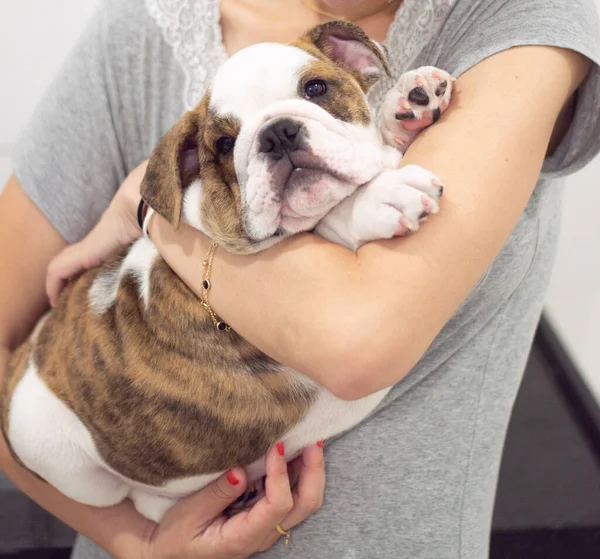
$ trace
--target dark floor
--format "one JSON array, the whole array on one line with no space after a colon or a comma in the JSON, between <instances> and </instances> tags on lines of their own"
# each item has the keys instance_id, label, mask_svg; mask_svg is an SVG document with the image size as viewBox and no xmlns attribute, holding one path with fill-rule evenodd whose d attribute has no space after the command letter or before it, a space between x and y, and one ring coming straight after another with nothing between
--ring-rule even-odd
<instances>
[{"instance_id":1,"label":"dark floor","mask_svg":"<svg viewBox=\"0 0 600 559\"><path fill-rule=\"evenodd\" d=\"M41 551L33 552L24 552L16 554L6 555L0 555L0 559L69 559L70 555L70 550L65 549L65 550L56 549L56 550Z\"/></svg>"},{"instance_id":2,"label":"dark floor","mask_svg":"<svg viewBox=\"0 0 600 559\"><path fill-rule=\"evenodd\" d=\"M600 530L596 528L571 528L565 529L528 530L521 532L496 532L492 534L490 559L598 559L600 555Z\"/></svg>"},{"instance_id":3,"label":"dark floor","mask_svg":"<svg viewBox=\"0 0 600 559\"><path fill-rule=\"evenodd\" d=\"M565 390L556 383L557 358L545 349L544 344L536 340L510 424L500 476L494 520L490 559L600 559L600 456L589 437L590 425L583 425L581 410L565 397ZM14 555L10 559L67 559L68 550Z\"/></svg>"},{"instance_id":4,"label":"dark floor","mask_svg":"<svg viewBox=\"0 0 600 559\"><path fill-rule=\"evenodd\" d=\"M514 409L506 441L497 494L491 546L491 559L600 559L600 457L594 449L593 441L586 437L580 409L565 398L565 392L555 381L557 363L542 348L542 344L535 343Z\"/></svg>"},{"instance_id":5,"label":"dark floor","mask_svg":"<svg viewBox=\"0 0 600 559\"><path fill-rule=\"evenodd\" d=\"M575 422L558 389L548 378L548 363L538 347L534 346L512 416L504 452L496 500L494 527L501 530L519 529L523 527L600 527L600 457L596 456Z\"/></svg>"},{"instance_id":6,"label":"dark floor","mask_svg":"<svg viewBox=\"0 0 600 559\"><path fill-rule=\"evenodd\" d=\"M573 396L573 390L565 385L565 371L570 365L564 354L554 353L555 344L548 350L548 340L536 339L513 413L505 447L497 493L490 559L600 559L600 457L597 437L599 425L585 410L584 402Z\"/></svg>"}]
</instances>

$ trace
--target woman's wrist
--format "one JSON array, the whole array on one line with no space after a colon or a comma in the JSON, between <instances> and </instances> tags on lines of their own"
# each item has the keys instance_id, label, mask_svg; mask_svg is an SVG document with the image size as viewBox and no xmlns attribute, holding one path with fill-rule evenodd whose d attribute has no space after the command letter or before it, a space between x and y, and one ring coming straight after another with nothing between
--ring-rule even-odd
<instances>
[{"instance_id":1,"label":"woman's wrist","mask_svg":"<svg viewBox=\"0 0 600 559\"><path fill-rule=\"evenodd\" d=\"M152 240L161 256L175 272L196 294L200 295L201 265L208 252L212 240L201 232L184 223L176 229L165 219L155 212L147 222L148 235Z\"/></svg>"}]
</instances>

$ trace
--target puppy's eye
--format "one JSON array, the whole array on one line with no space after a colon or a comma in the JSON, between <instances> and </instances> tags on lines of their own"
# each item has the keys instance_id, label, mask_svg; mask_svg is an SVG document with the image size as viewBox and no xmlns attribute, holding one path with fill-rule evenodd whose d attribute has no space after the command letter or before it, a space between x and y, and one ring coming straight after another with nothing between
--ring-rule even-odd
<instances>
[{"instance_id":1,"label":"puppy's eye","mask_svg":"<svg viewBox=\"0 0 600 559\"><path fill-rule=\"evenodd\" d=\"M327 86L325 81L318 79L308 81L304 88L306 98L310 99L321 96L325 94L327 90Z\"/></svg>"},{"instance_id":2,"label":"puppy's eye","mask_svg":"<svg viewBox=\"0 0 600 559\"><path fill-rule=\"evenodd\" d=\"M217 140L216 145L217 152L221 155L225 155L229 153L233 149L235 141L232 137L222 137Z\"/></svg>"}]
</instances>

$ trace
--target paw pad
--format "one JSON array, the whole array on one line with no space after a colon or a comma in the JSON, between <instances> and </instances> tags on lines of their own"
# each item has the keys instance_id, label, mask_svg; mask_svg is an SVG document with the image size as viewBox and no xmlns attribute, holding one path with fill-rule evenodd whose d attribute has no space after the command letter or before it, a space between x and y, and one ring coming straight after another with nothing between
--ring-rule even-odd
<instances>
[{"instance_id":1,"label":"paw pad","mask_svg":"<svg viewBox=\"0 0 600 559\"><path fill-rule=\"evenodd\" d=\"M411 120L415 118L415 113L411 110L403 113L396 113L395 115L395 119L400 121Z\"/></svg>"},{"instance_id":2,"label":"paw pad","mask_svg":"<svg viewBox=\"0 0 600 559\"><path fill-rule=\"evenodd\" d=\"M420 131L438 121L449 106L452 90L453 78L448 73L433 67L423 67L402 75L392 90L387 94L382 107L382 132L387 143L396 147L400 147L402 152L408 146ZM396 138L401 139L403 143L396 142Z\"/></svg>"}]
</instances>

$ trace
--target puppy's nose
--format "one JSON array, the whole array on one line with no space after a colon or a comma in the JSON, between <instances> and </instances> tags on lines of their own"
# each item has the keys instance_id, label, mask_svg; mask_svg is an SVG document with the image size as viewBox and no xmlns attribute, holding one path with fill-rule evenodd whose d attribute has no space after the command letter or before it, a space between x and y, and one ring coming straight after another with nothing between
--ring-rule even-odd
<instances>
[{"instance_id":1,"label":"puppy's nose","mask_svg":"<svg viewBox=\"0 0 600 559\"><path fill-rule=\"evenodd\" d=\"M301 126L298 122L288 118L281 118L271 124L260 133L259 140L261 152L275 155L282 155L284 151L294 151L300 148L301 134Z\"/></svg>"},{"instance_id":2,"label":"puppy's nose","mask_svg":"<svg viewBox=\"0 0 600 559\"><path fill-rule=\"evenodd\" d=\"M421 87L415 87L409 92L408 99L411 102L421 106L425 106L429 104L429 98L425 90Z\"/></svg>"}]
</instances>

